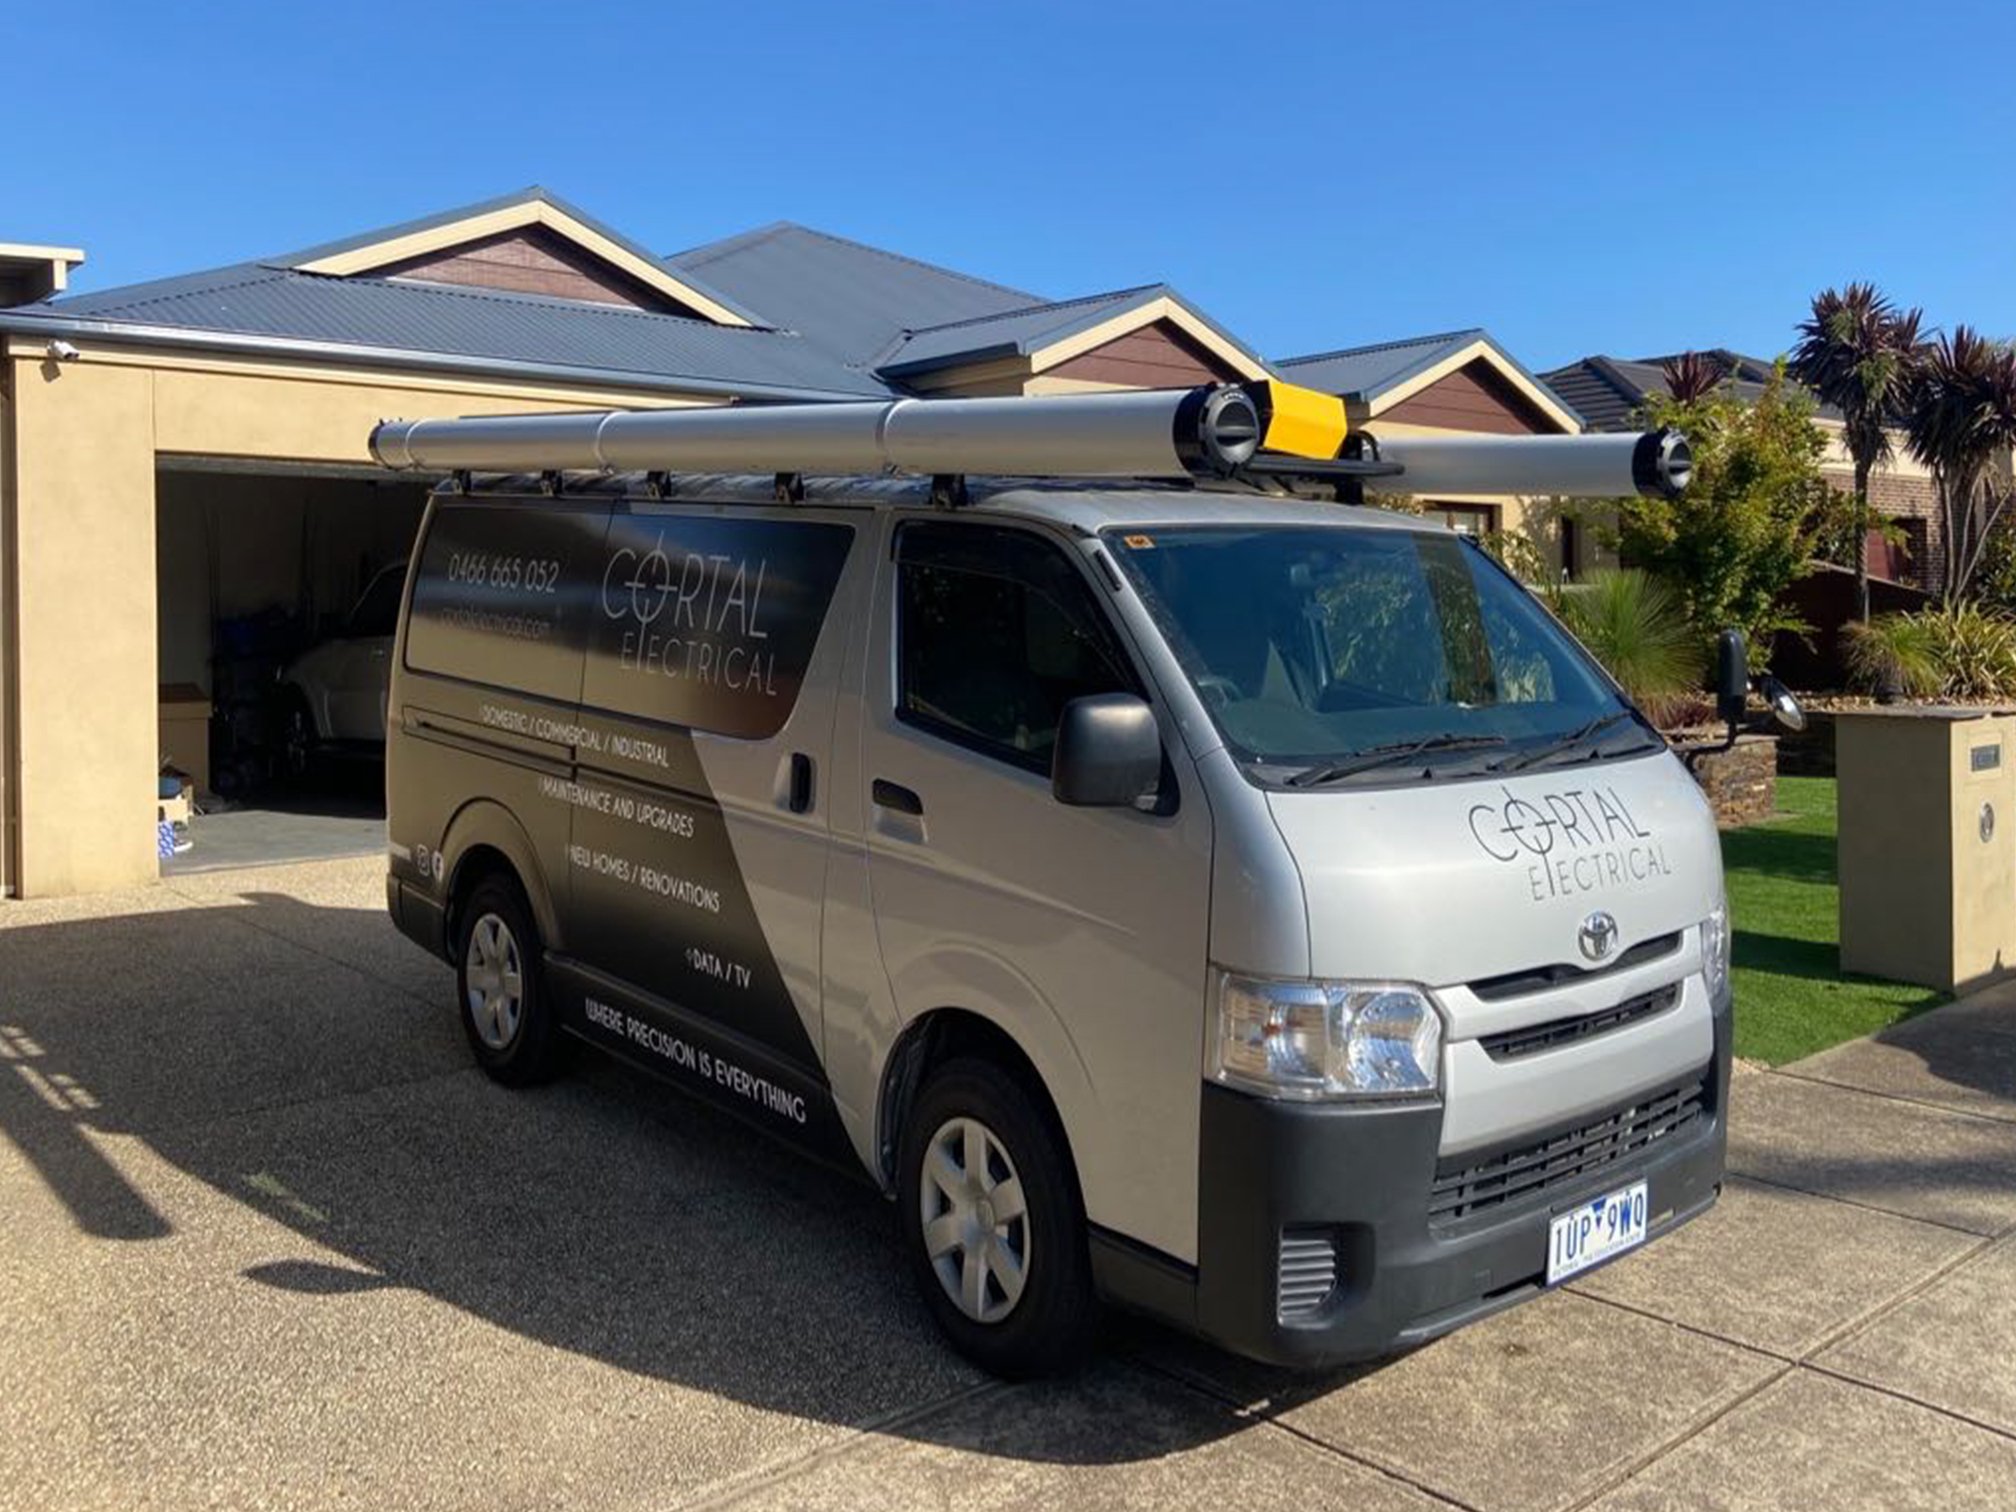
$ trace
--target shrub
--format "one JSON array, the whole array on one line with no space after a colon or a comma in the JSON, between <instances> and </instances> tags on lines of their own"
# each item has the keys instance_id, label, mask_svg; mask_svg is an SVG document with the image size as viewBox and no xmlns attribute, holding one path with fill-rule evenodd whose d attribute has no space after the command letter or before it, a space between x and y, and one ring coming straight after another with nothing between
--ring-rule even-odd
<instances>
[{"instance_id":1,"label":"shrub","mask_svg":"<svg viewBox=\"0 0 2016 1512\"><path fill-rule=\"evenodd\" d=\"M1871 693L1882 693L1888 690L1919 696L1937 694L1944 680L1936 656L1935 638L1928 616L1892 613L1864 622L1851 622L1843 626L1843 654L1852 685Z\"/></svg>"},{"instance_id":2,"label":"shrub","mask_svg":"<svg viewBox=\"0 0 2016 1512\"><path fill-rule=\"evenodd\" d=\"M1683 614L1679 596L1666 584L1638 570L1603 569L1564 595L1561 612L1564 623L1638 704L1657 721L1664 721L1698 686L1702 671L1700 639Z\"/></svg>"},{"instance_id":3,"label":"shrub","mask_svg":"<svg viewBox=\"0 0 2016 1512\"><path fill-rule=\"evenodd\" d=\"M1933 627L1936 659L1943 677L1942 696L1965 699L1993 699L2016 695L2016 620L1965 601L1926 614Z\"/></svg>"},{"instance_id":4,"label":"shrub","mask_svg":"<svg viewBox=\"0 0 2016 1512\"><path fill-rule=\"evenodd\" d=\"M1844 627L1845 657L1856 685L1875 692L1891 686L1907 694L1962 699L1992 699L2016 696L2016 618L1974 603L1965 602L1912 614L1892 614Z\"/></svg>"},{"instance_id":5,"label":"shrub","mask_svg":"<svg viewBox=\"0 0 2016 1512\"><path fill-rule=\"evenodd\" d=\"M1766 670L1775 633L1808 629L1781 601L1785 589L1807 572L1816 536L1839 527L1831 521L1839 506L1819 468L1827 445L1809 397L1785 381L1781 364L1752 404L1722 386L1683 402L1660 394L1647 400L1641 419L1649 426L1674 425L1687 435L1694 454L1694 478L1678 500L1636 498L1620 501L1613 540L1625 562L1654 573L1677 591L1680 612L1691 624L1705 656L1719 629L1731 625L1744 631L1753 671Z\"/></svg>"}]
</instances>

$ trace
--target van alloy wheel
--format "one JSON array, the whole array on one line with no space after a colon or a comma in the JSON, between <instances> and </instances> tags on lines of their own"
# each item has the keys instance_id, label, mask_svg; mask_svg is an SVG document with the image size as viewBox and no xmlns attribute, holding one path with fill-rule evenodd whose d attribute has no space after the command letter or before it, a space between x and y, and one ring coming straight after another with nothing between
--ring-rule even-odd
<instances>
[{"instance_id":1,"label":"van alloy wheel","mask_svg":"<svg viewBox=\"0 0 2016 1512\"><path fill-rule=\"evenodd\" d=\"M523 969L518 943L508 924L496 913L484 913L475 921L468 938L465 961L466 1004L472 1025L483 1044L496 1051L510 1046L518 1031L523 1004Z\"/></svg>"},{"instance_id":2,"label":"van alloy wheel","mask_svg":"<svg viewBox=\"0 0 2016 1512\"><path fill-rule=\"evenodd\" d=\"M920 1216L926 1253L945 1293L966 1317L983 1324L999 1323L1014 1310L1026 1283L1032 1253L1029 1215L1020 1177L1003 1143L979 1120L961 1116L941 1124L927 1147L920 1176Z\"/></svg>"}]
</instances>

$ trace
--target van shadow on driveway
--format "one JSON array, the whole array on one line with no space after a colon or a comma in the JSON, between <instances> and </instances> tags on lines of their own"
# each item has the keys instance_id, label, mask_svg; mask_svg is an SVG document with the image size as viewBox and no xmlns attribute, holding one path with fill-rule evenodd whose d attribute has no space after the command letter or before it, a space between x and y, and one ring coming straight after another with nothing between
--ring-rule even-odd
<instances>
[{"instance_id":1,"label":"van shadow on driveway","mask_svg":"<svg viewBox=\"0 0 2016 1512\"><path fill-rule=\"evenodd\" d=\"M111 1245L146 1245L174 1237L172 1221L125 1178L91 1135L131 1136L214 1192L293 1229L325 1258L277 1258L238 1269L245 1281L282 1293L325 1298L402 1287L559 1350L771 1411L931 1440L934 1419L913 1412L981 1381L942 1344L911 1287L887 1204L872 1190L784 1150L731 1119L585 1049L563 1081L525 1093L495 1087L469 1065L447 968L396 936L381 913L217 886L197 905L0 930L0 1060L0 1127L86 1234ZM1241 1418L1215 1410L1177 1416L1154 1442L1088 1431L1054 1435L989 1451L1082 1463L1155 1457L1237 1431ZM1121 1323L1120 1338L1156 1342L1162 1331ZM258 1372L262 1362L218 1360L217 1368Z\"/></svg>"}]
</instances>

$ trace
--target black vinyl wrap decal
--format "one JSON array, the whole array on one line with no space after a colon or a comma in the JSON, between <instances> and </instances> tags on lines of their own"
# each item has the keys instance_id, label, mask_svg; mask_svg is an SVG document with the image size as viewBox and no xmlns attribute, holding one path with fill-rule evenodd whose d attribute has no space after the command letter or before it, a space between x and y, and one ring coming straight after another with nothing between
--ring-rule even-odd
<instances>
[{"instance_id":1,"label":"black vinyl wrap decal","mask_svg":"<svg viewBox=\"0 0 2016 1512\"><path fill-rule=\"evenodd\" d=\"M570 1029L788 1136L823 1146L841 1137L815 1044L761 925L729 836L728 822L695 750L694 730L762 743L787 725L855 534L848 524L691 512L630 500L439 500L416 581L406 651L408 666L477 684L467 714L486 729L571 750L567 777L541 771L513 812L566 861L549 880L568 949L550 973ZM824 832L808 823L786 832L811 867L823 856Z\"/></svg>"}]
</instances>

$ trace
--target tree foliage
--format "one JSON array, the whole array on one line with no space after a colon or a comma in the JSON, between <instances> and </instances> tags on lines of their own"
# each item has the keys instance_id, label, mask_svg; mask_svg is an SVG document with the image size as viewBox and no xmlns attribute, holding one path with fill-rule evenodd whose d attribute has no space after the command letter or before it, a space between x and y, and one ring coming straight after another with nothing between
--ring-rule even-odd
<instances>
[{"instance_id":1,"label":"tree foliage","mask_svg":"<svg viewBox=\"0 0 2016 1512\"><path fill-rule=\"evenodd\" d=\"M1676 426L1688 436L1694 457L1693 480L1678 500L1637 498L1620 503L1614 541L1624 562L1667 581L1704 654L1718 630L1731 625L1744 632L1754 668L1767 666L1773 634L1808 627L1779 600L1788 586L1807 573L1816 539L1836 507L1819 467L1826 447L1810 397L1788 381L1781 362L1755 403L1745 403L1723 384L1685 400L1655 395L1645 406L1643 417L1648 426Z\"/></svg>"},{"instance_id":2,"label":"tree foliage","mask_svg":"<svg viewBox=\"0 0 2016 1512\"><path fill-rule=\"evenodd\" d=\"M1800 341L1788 361L1791 376L1843 415L1843 442L1854 465L1854 520L1852 561L1856 575L1858 615L1866 621L1869 610L1865 542L1869 524L1868 490L1871 471L1891 454L1890 428L1898 418L1920 351L1920 310L1899 310L1870 284L1856 282L1839 291L1829 288L1813 298L1810 318L1799 325Z\"/></svg>"},{"instance_id":3,"label":"tree foliage","mask_svg":"<svg viewBox=\"0 0 2016 1512\"><path fill-rule=\"evenodd\" d=\"M2012 499L2009 483L1995 473L1994 463L2016 445L2016 348L1986 338L1963 324L1924 349L1913 369L1904 416L1904 426L1912 453L1933 471L1946 547L1946 569L1942 595L1950 602L1964 597L1997 523Z\"/></svg>"}]
</instances>

